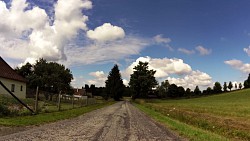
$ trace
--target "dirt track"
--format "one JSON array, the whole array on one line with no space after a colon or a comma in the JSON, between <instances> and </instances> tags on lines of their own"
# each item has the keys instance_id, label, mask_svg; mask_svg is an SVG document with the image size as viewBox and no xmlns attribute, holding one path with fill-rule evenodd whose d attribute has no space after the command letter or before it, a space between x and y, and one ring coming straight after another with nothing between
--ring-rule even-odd
<instances>
[{"instance_id":1,"label":"dirt track","mask_svg":"<svg viewBox=\"0 0 250 141\"><path fill-rule=\"evenodd\" d=\"M127 101L122 101L110 106L97 110L76 118L57 122L40 126L29 130L8 135L0 137L0 140L9 140L13 141L14 140L18 141L23 140L31 140L35 141L48 140L65 141L80 140L87 141L85 140L95 141L99 140L106 141L135 141L140 140L147 141L156 140L160 141L175 140L181 140L171 133L164 127L156 123L146 116Z\"/></svg>"}]
</instances>

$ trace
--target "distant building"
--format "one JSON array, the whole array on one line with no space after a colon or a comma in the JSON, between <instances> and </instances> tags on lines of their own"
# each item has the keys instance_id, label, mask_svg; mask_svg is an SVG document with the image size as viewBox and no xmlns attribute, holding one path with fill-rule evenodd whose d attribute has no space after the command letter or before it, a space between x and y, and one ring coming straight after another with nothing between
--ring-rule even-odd
<instances>
[{"instance_id":1,"label":"distant building","mask_svg":"<svg viewBox=\"0 0 250 141\"><path fill-rule=\"evenodd\" d=\"M86 94L86 92L84 88L80 89L76 88L75 90L74 88L74 95L85 96Z\"/></svg>"},{"instance_id":2,"label":"distant building","mask_svg":"<svg viewBox=\"0 0 250 141\"><path fill-rule=\"evenodd\" d=\"M19 98L26 98L26 79L21 76L14 71L2 58L0 55L0 81L12 92ZM1 85L0 87L0 94L5 94L9 95L9 94Z\"/></svg>"}]
</instances>

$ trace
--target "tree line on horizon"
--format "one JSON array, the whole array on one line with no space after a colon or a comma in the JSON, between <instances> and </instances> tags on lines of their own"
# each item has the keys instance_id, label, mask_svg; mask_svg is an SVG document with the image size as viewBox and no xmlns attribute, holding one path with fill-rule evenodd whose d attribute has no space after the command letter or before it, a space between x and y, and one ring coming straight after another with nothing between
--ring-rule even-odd
<instances>
[{"instance_id":1,"label":"tree line on horizon","mask_svg":"<svg viewBox=\"0 0 250 141\"><path fill-rule=\"evenodd\" d=\"M142 98L148 98L152 97L157 98L176 98L187 97L185 98L197 97L205 95L218 94L229 91L228 90L229 88L230 92L234 87L235 90L243 88L242 84L240 83L237 85L235 82L234 86L231 80L228 85L225 81L223 87L222 86L219 82L215 82L213 88L209 87L206 89L202 91L201 91L197 85L193 91L189 88L185 90L183 86L178 86L175 84L170 84L168 80L163 81L159 86L154 76L156 72L155 70L149 70L148 66L148 62L142 62L140 61L137 66L133 68L134 70L130 77L129 85L127 88L126 86L127 90L126 95L129 91L129 95L133 98L131 99ZM122 79L117 65L114 66L114 67L109 74L108 79L106 82L106 88L111 91L107 91L107 96L114 96L118 94L120 99L124 93L125 86L123 85L122 84ZM246 88L250 88L250 73L248 77L244 82L244 88ZM117 86L118 85L112 85L111 82L120 82L121 85ZM116 81L111 81L110 77L117 77ZM120 91L115 91L116 93L112 92L113 88L115 88ZM117 70L116 71L116 76L112 74L114 74L114 73L113 69ZM119 84L117 83L112 83L115 84ZM116 100L118 99L113 98Z\"/></svg>"},{"instance_id":2,"label":"tree line on horizon","mask_svg":"<svg viewBox=\"0 0 250 141\"><path fill-rule=\"evenodd\" d=\"M203 96L204 95L216 94L228 91L229 88L230 92L234 86L235 89L242 89L243 87L241 83L239 85L235 84L233 87L231 80L228 85L225 81L223 87L219 82L215 82L213 88L209 87L202 92L197 85L193 91L189 88L185 89L181 86L177 86L176 84L170 84L168 80L163 81L159 84L154 76L156 72L155 70L149 70L148 62L140 62L133 68L134 70L130 77L129 86L124 85L118 65L116 63L111 70L105 82L105 87L96 87L92 83L90 86L86 84L85 89L87 93L92 93L92 95L97 95L102 97L107 100L111 98L117 101L121 100L123 96L130 96L134 99L139 98L148 98L152 97L157 98L176 98L187 97L187 98ZM21 67L16 68L17 73L21 75L27 79L27 87L34 89L37 87L42 90L50 92L47 99L52 99L52 96L60 91L62 91L69 94L73 94L73 88L70 84L73 79L73 76L70 70L63 65L55 62L48 62L44 59L38 59L34 65L27 63ZM248 77L244 82L244 88L250 88L250 73Z\"/></svg>"}]
</instances>

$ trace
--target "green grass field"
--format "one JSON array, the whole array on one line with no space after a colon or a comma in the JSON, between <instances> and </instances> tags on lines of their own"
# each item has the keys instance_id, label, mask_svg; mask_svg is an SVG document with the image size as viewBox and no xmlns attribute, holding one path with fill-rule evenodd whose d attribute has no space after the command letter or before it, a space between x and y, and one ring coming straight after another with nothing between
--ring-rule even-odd
<instances>
[{"instance_id":1,"label":"green grass field","mask_svg":"<svg viewBox=\"0 0 250 141\"><path fill-rule=\"evenodd\" d=\"M225 137L230 140L250 140L250 89L246 89L244 90L230 92L222 94L199 98L190 99L172 100L137 100L137 104L138 103L145 108L150 109L159 113L163 115L168 118L176 120L199 129ZM189 138L189 135L185 135L185 133L180 133ZM201 139L196 139L191 137L194 140L199 140Z\"/></svg>"}]
</instances>

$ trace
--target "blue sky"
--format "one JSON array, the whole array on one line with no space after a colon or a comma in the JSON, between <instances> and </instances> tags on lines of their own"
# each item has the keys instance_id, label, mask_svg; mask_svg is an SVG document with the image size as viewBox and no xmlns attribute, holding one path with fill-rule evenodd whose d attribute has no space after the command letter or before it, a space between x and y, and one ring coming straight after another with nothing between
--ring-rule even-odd
<instances>
[{"instance_id":1,"label":"blue sky","mask_svg":"<svg viewBox=\"0 0 250 141\"><path fill-rule=\"evenodd\" d=\"M125 83L129 82L129 76L132 72L134 67L138 61L148 61L151 69L157 70L156 78L159 82L167 79L172 83L192 88L198 85L203 89L212 85L216 80L222 83L231 81L235 83L243 82L247 77L250 72L249 55L250 57L250 18L249 9L250 1L246 0L234 1L236 0L211 0L207 1L203 0L159 0L155 1L149 0L63 0L54 1L40 0L33 1L16 0L11 1L1 1L0 6L0 47L1 51L0 54L10 65L14 67L28 61L31 62L38 58L42 57L50 61L56 61L65 65L70 68L74 76L72 85L76 87L84 86L84 84L96 84L96 86L103 86L109 71L116 62L119 66ZM1 8L6 10L1 12Z\"/></svg>"}]
</instances>

